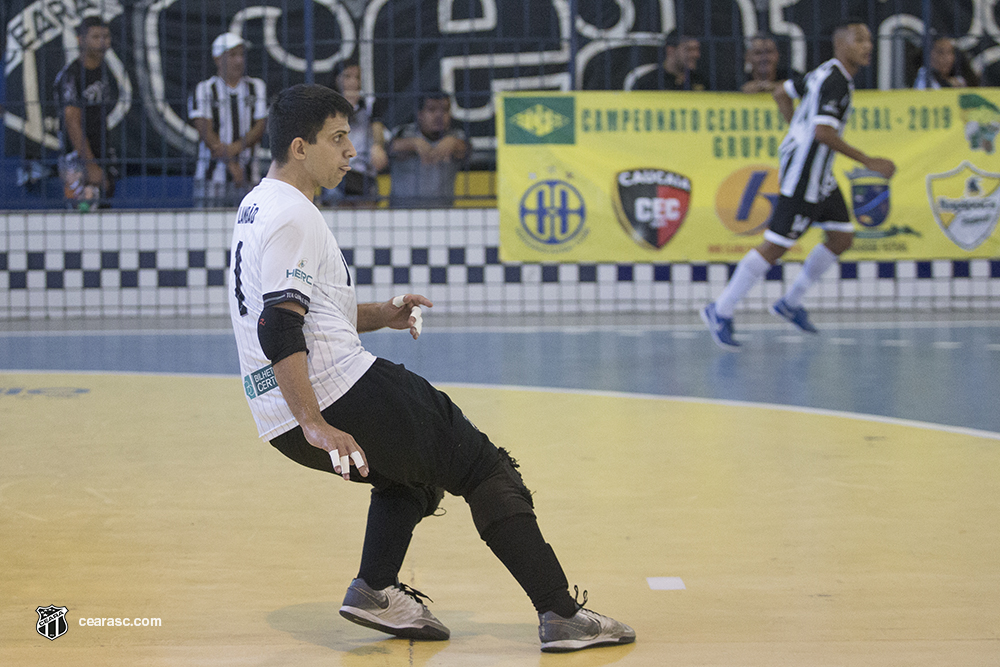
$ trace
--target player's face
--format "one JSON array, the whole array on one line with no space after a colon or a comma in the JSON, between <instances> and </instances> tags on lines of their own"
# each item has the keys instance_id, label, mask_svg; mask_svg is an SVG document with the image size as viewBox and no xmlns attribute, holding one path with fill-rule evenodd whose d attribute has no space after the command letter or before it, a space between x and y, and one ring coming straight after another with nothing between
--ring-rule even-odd
<instances>
[{"instance_id":1,"label":"player's face","mask_svg":"<svg viewBox=\"0 0 1000 667\"><path fill-rule=\"evenodd\" d=\"M933 70L943 75L950 75L955 63L956 58L953 44L950 39L938 39L933 45L930 54L930 65Z\"/></svg>"},{"instance_id":2,"label":"player's face","mask_svg":"<svg viewBox=\"0 0 1000 667\"><path fill-rule=\"evenodd\" d=\"M96 56L102 58L111 45L111 33L109 28L104 26L91 26L79 40L81 49L85 55Z\"/></svg>"},{"instance_id":3,"label":"player's face","mask_svg":"<svg viewBox=\"0 0 1000 667\"><path fill-rule=\"evenodd\" d=\"M333 188L339 184L350 169L349 162L357 153L349 137L350 127L347 118L339 114L327 118L317 137L315 144L306 144L306 167L318 186Z\"/></svg>"},{"instance_id":4,"label":"player's face","mask_svg":"<svg viewBox=\"0 0 1000 667\"><path fill-rule=\"evenodd\" d=\"M860 68L870 64L873 47L870 31L866 25L860 24L855 24L848 27L845 41L846 57L849 62L847 64Z\"/></svg>"}]
</instances>

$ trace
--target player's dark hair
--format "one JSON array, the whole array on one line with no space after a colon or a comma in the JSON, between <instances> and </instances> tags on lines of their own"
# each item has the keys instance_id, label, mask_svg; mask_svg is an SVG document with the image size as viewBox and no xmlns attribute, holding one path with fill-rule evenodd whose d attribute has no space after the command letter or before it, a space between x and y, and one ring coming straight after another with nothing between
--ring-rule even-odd
<instances>
[{"instance_id":1,"label":"player's dark hair","mask_svg":"<svg viewBox=\"0 0 1000 667\"><path fill-rule=\"evenodd\" d=\"M279 92L270 107L268 115L268 131L272 157L279 165L288 162L288 151L295 138L301 138L309 144L314 144L320 131L328 118L340 115L350 120L353 113L353 107L342 95L325 86L319 85L298 84Z\"/></svg>"},{"instance_id":2,"label":"player's dark hair","mask_svg":"<svg viewBox=\"0 0 1000 667\"><path fill-rule=\"evenodd\" d=\"M830 34L834 36L839 32L845 30L851 26L856 25L868 25L868 22L855 15L851 15L841 19L836 23L834 25Z\"/></svg>"},{"instance_id":3,"label":"player's dark hair","mask_svg":"<svg viewBox=\"0 0 1000 667\"><path fill-rule=\"evenodd\" d=\"M94 27L100 27L109 28L108 24L99 16L95 15L91 15L83 18L76 28L76 33L80 38L84 38L89 30Z\"/></svg>"},{"instance_id":4,"label":"player's dark hair","mask_svg":"<svg viewBox=\"0 0 1000 667\"><path fill-rule=\"evenodd\" d=\"M427 101L443 99L450 99L449 93L439 90L425 91L419 96L418 103L418 110L422 110L424 107Z\"/></svg>"}]
</instances>

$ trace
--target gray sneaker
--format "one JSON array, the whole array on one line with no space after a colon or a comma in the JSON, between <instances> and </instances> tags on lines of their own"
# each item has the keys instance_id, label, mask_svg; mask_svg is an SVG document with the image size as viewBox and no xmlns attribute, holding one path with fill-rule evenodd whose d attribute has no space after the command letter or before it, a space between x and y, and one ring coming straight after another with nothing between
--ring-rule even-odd
<instances>
[{"instance_id":1,"label":"gray sneaker","mask_svg":"<svg viewBox=\"0 0 1000 667\"><path fill-rule=\"evenodd\" d=\"M357 624L403 638L419 640L447 640L450 636L450 631L429 610L422 602L427 596L404 584L398 584L379 590L373 590L363 579L355 578L349 587L340 610L340 615Z\"/></svg>"},{"instance_id":2,"label":"gray sneaker","mask_svg":"<svg viewBox=\"0 0 1000 667\"><path fill-rule=\"evenodd\" d=\"M542 652L569 652L593 647L631 643L635 641L635 633L632 628L613 619L584 608L581 604L575 615L569 618L565 618L552 611L539 614L539 635ZM586 604L587 596L585 590L583 604Z\"/></svg>"}]
</instances>

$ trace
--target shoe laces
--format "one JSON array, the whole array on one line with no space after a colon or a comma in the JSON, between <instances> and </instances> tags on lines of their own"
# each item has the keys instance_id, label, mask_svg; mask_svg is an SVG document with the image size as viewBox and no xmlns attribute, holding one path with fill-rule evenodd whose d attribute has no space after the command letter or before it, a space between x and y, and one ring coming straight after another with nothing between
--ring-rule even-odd
<instances>
[{"instance_id":1,"label":"shoe laces","mask_svg":"<svg viewBox=\"0 0 1000 667\"><path fill-rule=\"evenodd\" d=\"M574 602L578 607L578 611L584 609L585 606L588 600L588 591L586 590L583 591L583 598L582 603L579 599L579 589L577 585L574 585Z\"/></svg>"},{"instance_id":2,"label":"shoe laces","mask_svg":"<svg viewBox=\"0 0 1000 667\"><path fill-rule=\"evenodd\" d=\"M419 604L424 605L424 600L432 602L434 601L427 595L414 588L397 581L396 588L406 595L410 597Z\"/></svg>"}]
</instances>

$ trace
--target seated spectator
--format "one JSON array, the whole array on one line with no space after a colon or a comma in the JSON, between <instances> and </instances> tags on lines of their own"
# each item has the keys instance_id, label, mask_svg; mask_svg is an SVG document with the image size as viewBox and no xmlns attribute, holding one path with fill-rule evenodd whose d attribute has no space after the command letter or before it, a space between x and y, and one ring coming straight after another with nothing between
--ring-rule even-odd
<instances>
[{"instance_id":1,"label":"seated spectator","mask_svg":"<svg viewBox=\"0 0 1000 667\"><path fill-rule=\"evenodd\" d=\"M422 95L416 122L400 126L393 131L389 145L391 183L390 205L394 207L449 207L453 205L456 176L470 149L464 130L452 126L449 96L441 91Z\"/></svg>"},{"instance_id":2,"label":"seated spectator","mask_svg":"<svg viewBox=\"0 0 1000 667\"><path fill-rule=\"evenodd\" d=\"M331 205L366 207L377 204L379 196L376 179L378 174L388 166L389 160L385 149L386 129L382 122L374 118L375 96L363 95L361 89L361 74L359 62L353 59L340 64L334 76L333 88L339 92L353 105L354 113L351 119L349 137L358 155L350 160L351 171L347 173L338 188L322 191L321 200L324 204Z\"/></svg>"},{"instance_id":3,"label":"seated spectator","mask_svg":"<svg viewBox=\"0 0 1000 667\"><path fill-rule=\"evenodd\" d=\"M676 90L705 91L706 85L696 69L700 58L700 44L696 37L674 34L667 38L665 49L665 57L660 67L656 67L637 78L629 89L636 90Z\"/></svg>"},{"instance_id":4,"label":"seated spectator","mask_svg":"<svg viewBox=\"0 0 1000 667\"><path fill-rule=\"evenodd\" d=\"M771 93L782 81L791 78L792 74L788 69L779 66L780 56L775 39L769 35L759 34L749 40L745 54L745 68L749 79L741 86L741 91L745 93Z\"/></svg>"},{"instance_id":5,"label":"seated spectator","mask_svg":"<svg viewBox=\"0 0 1000 667\"><path fill-rule=\"evenodd\" d=\"M115 79L106 66L105 54L111 47L111 34L109 26L98 16L88 16L83 19L77 28L77 38L81 54L58 73L54 85L60 110L60 146L59 171L68 205L84 211L104 204L113 196L118 171L114 140L108 127L108 116L116 105L119 93Z\"/></svg>"},{"instance_id":6,"label":"seated spectator","mask_svg":"<svg viewBox=\"0 0 1000 667\"><path fill-rule=\"evenodd\" d=\"M932 40L929 58L929 67L921 66L918 71L913 88L920 89L961 88L970 85L966 77L960 73L959 62L953 40L945 36L937 36Z\"/></svg>"},{"instance_id":7,"label":"seated spectator","mask_svg":"<svg viewBox=\"0 0 1000 667\"><path fill-rule=\"evenodd\" d=\"M199 155L194 178L194 197L196 206L237 206L242 198L261 179L260 166L256 148L264 136L267 113L266 87L262 80L245 75L247 42L240 36L232 33L222 33L212 43L212 54L217 70L216 75L197 84L194 95L189 101L189 116L200 135Z\"/></svg>"}]
</instances>

